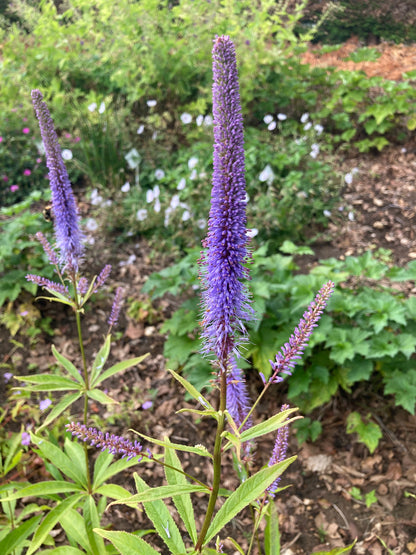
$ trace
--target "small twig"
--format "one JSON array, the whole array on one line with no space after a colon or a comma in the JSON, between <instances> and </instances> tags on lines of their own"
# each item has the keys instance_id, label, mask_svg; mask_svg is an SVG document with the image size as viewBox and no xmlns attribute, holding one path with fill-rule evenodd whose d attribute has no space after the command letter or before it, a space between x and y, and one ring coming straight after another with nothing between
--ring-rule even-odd
<instances>
[{"instance_id":1,"label":"small twig","mask_svg":"<svg viewBox=\"0 0 416 555\"><path fill-rule=\"evenodd\" d=\"M340 516L344 522L345 526L344 525L343 529L348 530L350 530L350 526L347 519L342 511L336 504L332 504L332 506Z\"/></svg>"},{"instance_id":2,"label":"small twig","mask_svg":"<svg viewBox=\"0 0 416 555\"><path fill-rule=\"evenodd\" d=\"M386 426L378 415L374 414L372 416L377 422L383 430L389 437L393 444L397 447L403 452L408 453L407 449L392 431Z\"/></svg>"}]
</instances>

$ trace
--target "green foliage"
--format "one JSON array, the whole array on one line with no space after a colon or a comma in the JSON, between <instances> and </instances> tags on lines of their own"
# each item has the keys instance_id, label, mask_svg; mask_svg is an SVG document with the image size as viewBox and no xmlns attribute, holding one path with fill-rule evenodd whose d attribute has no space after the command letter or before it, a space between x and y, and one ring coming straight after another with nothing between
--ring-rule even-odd
<instances>
[{"instance_id":1,"label":"green foliage","mask_svg":"<svg viewBox=\"0 0 416 555\"><path fill-rule=\"evenodd\" d=\"M322 431L322 426L320 422L315 420L313 421L308 417L304 417L303 419L298 421L294 423L293 427L296 431L296 437L300 445L306 441L310 441L313 442L317 440Z\"/></svg>"},{"instance_id":2,"label":"green foliage","mask_svg":"<svg viewBox=\"0 0 416 555\"><path fill-rule=\"evenodd\" d=\"M354 486L350 489L350 493L353 498L359 501L364 500L365 503L367 507L369 507L374 504L378 502L375 490L371 490L371 491L363 495L359 488L358 488Z\"/></svg>"},{"instance_id":3,"label":"green foliage","mask_svg":"<svg viewBox=\"0 0 416 555\"><path fill-rule=\"evenodd\" d=\"M353 412L347 416L347 433L357 433L360 442L365 444L368 448L371 454L374 452L382 436L381 428L375 423L370 420L371 415L367 415L367 422L363 421L359 413Z\"/></svg>"},{"instance_id":4,"label":"green foliage","mask_svg":"<svg viewBox=\"0 0 416 555\"><path fill-rule=\"evenodd\" d=\"M292 332L315 292L328 280L335 281L336 288L328 307L310 341L304 356L288 381L288 396L307 413L328 401L340 387L349 392L359 381L367 381L376 385L376 375L383 381L385 394L394 394L396 404L413 413L416 401L415 362L412 356L416 346L416 306L413 296L407 299L392 287L394 282L416 279L416 263L411 262L406 269L391 266L369 252L359 257L347 257L343 262L333 259L323 260L306 275L298 273L293 257L279 254L268 255L265 245L253 253L251 289L257 320L249 326L250 340L244 357L250 358L254 367L268 377L270 373L270 362ZM163 326L163 331L170 333L164 348L169 366L182 371L193 382L193 372L200 362L206 370L205 381L206 386L210 378L210 366L198 353L199 347L197 324L199 309L198 299L191 297ZM152 292L153 299L168 291L177 293L197 286L197 277L191 270L195 266L198 253L191 252L175 267L163 270L172 277L167 290L165 279L159 274L153 274L146 284L146 292ZM301 437L316 435L319 430L307 432L305 424L299 424ZM373 437L372 449L379 439L375 430L369 430L368 434ZM295 253L293 244L286 243L283 248ZM199 373L196 380L201 385L202 377Z\"/></svg>"}]
</instances>

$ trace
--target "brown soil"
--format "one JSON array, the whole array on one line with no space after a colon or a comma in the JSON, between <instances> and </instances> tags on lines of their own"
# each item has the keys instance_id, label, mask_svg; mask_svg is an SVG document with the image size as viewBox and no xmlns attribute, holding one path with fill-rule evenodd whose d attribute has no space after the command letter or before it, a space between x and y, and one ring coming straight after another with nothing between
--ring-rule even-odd
<instances>
[{"instance_id":1,"label":"brown soil","mask_svg":"<svg viewBox=\"0 0 416 555\"><path fill-rule=\"evenodd\" d=\"M394 401L369 390L366 384L348 395L340 393L328 404L315 411L311 416L321 421L324 433L315 444L307 443L299 447L294 436L290 440L289 455L298 454L298 459L285 474L281 484L290 486L276 497L280 518L282 555L310 555L317 551L347 545L357 538L352 553L356 555L382 555L388 553L381 541L395 554L408 555L416 553L416 504L414 499L405 496L406 492L416 493L416 417L394 406ZM341 257L377 248L391 249L396 263L402 265L416 258L415 213L416 189L416 142L412 140L404 146L391 146L379 154L369 154L343 160L343 169L360 168L345 192L345 203L353 206L354 220L345 219L341 227L335 220L331 225L332 241L318 245L315 259L330 256ZM105 413L94 403L89 404L92 419L107 418L109 432L127 435L129 427L161 439L166 435L173 441L193 445L201 442L211 448L214 425L208 421L198 422L190 415L173 415L176 410L193 403L183 401L183 392L167 373L162 352L164 338L158 332L163 319L176 308L176 300L166 299L158 303L155 320L150 323L146 311L140 321L122 317L119 328L123 335L112 350L112 358L116 361L150 352L150 356L140 365L107 384L108 393L121 404ZM143 242L123 246L113 253L110 243L102 244L99 231L94 234L96 242L87 268L95 273L107 262L113 263L111 287L124 286L127 297L145 300L141 288L148 274L163 266L165 261L152 261L150 249ZM24 338L25 348L14 349L4 327L0 327L0 354L2 363L13 365L14 374L25 374L30 363L39 372L47 371L54 361L51 355L51 337L44 335L38 337L32 349ZM57 350L76 361L75 330L68 312L44 301L37 301L43 316L51 316ZM382 429L383 437L373 456L354 436L346 434L346 417L354 409L364 416L369 413ZM92 310L87 312L84 325L87 337L87 357L96 353L105 330L110 300L101 298ZM113 528L131 530L150 527L141 511L114 506L105 514ZM260 405L256 418L261 419L276 412L285 400L283 390L277 388ZM246 547L250 516L242 512L227 529L227 534L234 537ZM273 444L273 438L266 438L258 444L253 465L255 469L266 463ZM160 468L147 464L135 468L150 485L163 483ZM33 480L42 476L40 460L29 450L25 467L25 475ZM211 468L185 455L185 465L205 480L211 480ZM375 490L378 501L369 507L350 495L353 486L365 494ZM237 483L231 461L226 458L223 487L234 489ZM199 525L206 509L206 497L197 497L195 508ZM252 398L260 390L260 379L250 376L249 382ZM19 417L27 423L36 425L29 409L22 408ZM10 417L4 424L11 430L21 429ZM131 483L131 472L119 478L124 487ZM132 253L138 257L133 264L120 266ZM231 544L225 541L225 554L235 554ZM143 410L142 404L150 399L154 402L151 409ZM167 553L152 535L147 539L159 546L162 553ZM0 391L0 402L5 403L5 391ZM80 414L71 416L76 421Z\"/></svg>"}]
</instances>

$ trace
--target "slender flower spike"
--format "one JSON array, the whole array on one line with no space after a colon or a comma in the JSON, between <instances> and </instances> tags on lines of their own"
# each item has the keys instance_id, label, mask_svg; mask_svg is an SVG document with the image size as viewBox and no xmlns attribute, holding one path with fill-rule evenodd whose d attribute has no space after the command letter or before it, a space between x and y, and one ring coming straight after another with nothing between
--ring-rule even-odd
<instances>
[{"instance_id":1,"label":"slender flower spike","mask_svg":"<svg viewBox=\"0 0 416 555\"><path fill-rule=\"evenodd\" d=\"M212 353L216 355L222 372L226 371L230 354L238 354L238 346L246 341L246 331L244 323L253 317L246 286L242 281L249 276L245 265L248 256L246 228L246 204L243 123L241 111L235 48L229 37L222 36L215 39L213 50L213 105L214 127L214 163L208 233L203 245L206 249L201 258L201 273L203 290L202 299L204 314L202 325L202 336L204 340L203 354Z\"/></svg>"},{"instance_id":2,"label":"slender flower spike","mask_svg":"<svg viewBox=\"0 0 416 555\"><path fill-rule=\"evenodd\" d=\"M82 424L73 422L67 425L67 430L72 433L72 435L91 445L101 449L101 451L107 450L112 454L121 454L123 458L127 456L127 461L138 456L140 461L142 457L142 445L137 441L132 442L132 441L116 435L102 432L94 428L88 428Z\"/></svg>"},{"instance_id":3,"label":"slender flower spike","mask_svg":"<svg viewBox=\"0 0 416 555\"><path fill-rule=\"evenodd\" d=\"M112 310L109 318L108 323L110 327L114 326L117 323L121 308L123 300L123 291L121 287L117 288L112 307Z\"/></svg>"},{"instance_id":4,"label":"slender flower spike","mask_svg":"<svg viewBox=\"0 0 416 555\"><path fill-rule=\"evenodd\" d=\"M56 240L60 253L60 262L65 265L70 264L73 269L78 270L79 260L83 253L82 236L79 227L77 208L68 175L63 160L54 125L47 106L40 91L36 89L31 92L33 105L38 119L45 152L52 195L52 202L54 213L54 223Z\"/></svg>"},{"instance_id":5,"label":"slender flower spike","mask_svg":"<svg viewBox=\"0 0 416 555\"><path fill-rule=\"evenodd\" d=\"M311 335L318 322L329 299L333 292L335 286L333 282L329 280L320 290L304 314L294 332L290 337L288 342L282 347L280 352L277 353L275 362L270 361L272 368L272 374L269 381L272 383L280 383L283 379L282 374L291 375L291 371L301 357Z\"/></svg>"},{"instance_id":6,"label":"slender flower spike","mask_svg":"<svg viewBox=\"0 0 416 555\"><path fill-rule=\"evenodd\" d=\"M70 296L68 288L64 285L53 282L46 278L32 274L28 274L25 276L28 281L30 281L42 287L56 292L69 298Z\"/></svg>"},{"instance_id":7,"label":"slender flower spike","mask_svg":"<svg viewBox=\"0 0 416 555\"><path fill-rule=\"evenodd\" d=\"M286 425L278 429L275 443L272 455L269 461L268 466L272 466L277 463L282 461L285 459L288 446L289 427ZM273 498L280 481L280 476L267 488L267 491ZM280 412L284 412L290 408L288 404L283 404Z\"/></svg>"},{"instance_id":8,"label":"slender flower spike","mask_svg":"<svg viewBox=\"0 0 416 555\"><path fill-rule=\"evenodd\" d=\"M248 396L246 384L242 370L236 366L234 357L231 357L230 368L227 377L227 401L226 405L234 421L239 428L248 414L251 404L250 400ZM250 417L245 423L241 430L244 431L252 426L252 421Z\"/></svg>"}]
</instances>

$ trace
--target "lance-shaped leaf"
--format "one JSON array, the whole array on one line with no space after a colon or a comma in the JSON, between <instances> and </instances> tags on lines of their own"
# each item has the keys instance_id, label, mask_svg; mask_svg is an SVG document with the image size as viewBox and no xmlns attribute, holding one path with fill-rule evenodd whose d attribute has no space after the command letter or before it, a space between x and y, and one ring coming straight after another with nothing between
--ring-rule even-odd
<instances>
[{"instance_id":1,"label":"lance-shaped leaf","mask_svg":"<svg viewBox=\"0 0 416 555\"><path fill-rule=\"evenodd\" d=\"M204 492L209 494L210 490L206 487L200 485L184 484L172 485L162 486L145 490L128 498L111 502L110 506L114 504L123 504L131 506L136 503L145 503L181 495L198 492Z\"/></svg>"},{"instance_id":2,"label":"lance-shaped leaf","mask_svg":"<svg viewBox=\"0 0 416 555\"><path fill-rule=\"evenodd\" d=\"M61 376L46 374L40 374L38 375L15 376L16 379L28 383L22 389L29 391L66 391L81 390L82 384L76 382L68 378Z\"/></svg>"},{"instance_id":3,"label":"lance-shaped leaf","mask_svg":"<svg viewBox=\"0 0 416 555\"><path fill-rule=\"evenodd\" d=\"M103 372L97 375L91 382L91 386L95 387L106 379L126 369L137 365L145 359L149 354L148 352L142 356L123 361L114 365Z\"/></svg>"},{"instance_id":4,"label":"lance-shaped leaf","mask_svg":"<svg viewBox=\"0 0 416 555\"><path fill-rule=\"evenodd\" d=\"M109 355L111 343L111 334L107 335L107 336L103 345L97 354L93 363L91 371L90 380L91 384L95 384L94 383L100 373L102 372Z\"/></svg>"},{"instance_id":5,"label":"lance-shaped leaf","mask_svg":"<svg viewBox=\"0 0 416 555\"><path fill-rule=\"evenodd\" d=\"M207 409L215 412L214 408L202 394L190 383L181 376L174 371L170 369L168 370L172 375L186 390L191 396L201 404L207 408Z\"/></svg>"},{"instance_id":6,"label":"lance-shaped leaf","mask_svg":"<svg viewBox=\"0 0 416 555\"><path fill-rule=\"evenodd\" d=\"M71 361L58 352L54 345L52 347L52 352L54 356L57 361L68 373L73 378L80 383L84 384L84 380L82 375L74 365Z\"/></svg>"},{"instance_id":7,"label":"lance-shaped leaf","mask_svg":"<svg viewBox=\"0 0 416 555\"><path fill-rule=\"evenodd\" d=\"M135 430L131 430L131 431L150 442L163 447L170 447L178 451L182 451L187 452L194 453L200 456L203 456L213 458L207 449L203 446L188 446L184 444L168 443L164 441L155 439L142 433Z\"/></svg>"},{"instance_id":8,"label":"lance-shaped leaf","mask_svg":"<svg viewBox=\"0 0 416 555\"><path fill-rule=\"evenodd\" d=\"M26 540L26 538L32 534L37 528L38 524L42 517L43 516L39 515L31 518L21 524L16 528L10 531L0 542L0 552L4 555L8 555L14 552L14 550L22 546Z\"/></svg>"},{"instance_id":9,"label":"lance-shaped leaf","mask_svg":"<svg viewBox=\"0 0 416 555\"><path fill-rule=\"evenodd\" d=\"M94 532L98 534L104 538L108 539L121 554L122 555L159 555L159 552L152 548L150 545L140 538L130 533L122 531L109 531L101 529L94 529Z\"/></svg>"},{"instance_id":10,"label":"lance-shaped leaf","mask_svg":"<svg viewBox=\"0 0 416 555\"><path fill-rule=\"evenodd\" d=\"M82 392L74 393L63 396L57 405L56 405L48 415L41 426L36 430L36 434L38 434L40 430L44 429L46 427L54 420L59 416L70 406L75 402L82 396Z\"/></svg>"}]
</instances>

